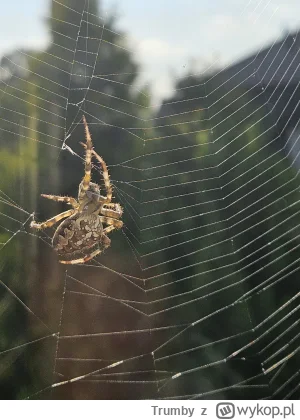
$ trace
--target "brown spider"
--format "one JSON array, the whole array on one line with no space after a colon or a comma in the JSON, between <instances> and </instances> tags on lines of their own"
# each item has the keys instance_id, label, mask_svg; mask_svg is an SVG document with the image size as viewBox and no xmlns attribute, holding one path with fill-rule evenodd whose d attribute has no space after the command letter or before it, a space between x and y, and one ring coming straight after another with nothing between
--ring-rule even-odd
<instances>
[{"instance_id":1,"label":"brown spider","mask_svg":"<svg viewBox=\"0 0 300 420\"><path fill-rule=\"evenodd\" d=\"M49 195L41 194L41 196L54 201L69 203L73 208L55 216L42 223L38 223L34 220L30 223L31 228L40 229L49 228L59 221L66 218L57 228L52 239L52 244L60 259L60 263L67 264L79 264L84 263L90 260L110 246L111 241L106 234L116 229L122 228L123 223L120 219L123 212L122 207L117 203L111 203L112 197L112 187L110 183L108 171L106 164L102 158L94 151L91 137L85 117L83 116L86 138L86 144L80 143L86 148L85 165L85 174L79 186L78 201L73 197ZM106 190L106 196L100 195L100 187L95 183L91 183L92 155L99 161L102 167L104 182ZM104 229L103 224L109 225Z\"/></svg>"}]
</instances>

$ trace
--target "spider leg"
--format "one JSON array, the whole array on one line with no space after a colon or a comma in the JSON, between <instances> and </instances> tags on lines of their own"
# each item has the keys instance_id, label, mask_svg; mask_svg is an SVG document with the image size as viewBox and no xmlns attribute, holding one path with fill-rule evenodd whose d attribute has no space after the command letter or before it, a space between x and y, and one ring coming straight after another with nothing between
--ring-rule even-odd
<instances>
[{"instance_id":1,"label":"spider leg","mask_svg":"<svg viewBox=\"0 0 300 420\"><path fill-rule=\"evenodd\" d=\"M120 204L114 203L105 203L105 208L109 207L110 208L114 208L118 205Z\"/></svg>"},{"instance_id":2,"label":"spider leg","mask_svg":"<svg viewBox=\"0 0 300 420\"><path fill-rule=\"evenodd\" d=\"M100 219L102 223L104 223L108 225L104 230L103 228L103 233L106 234L110 232L115 229L121 229L123 225L123 222L120 220L115 219L110 217L103 216L99 216Z\"/></svg>"},{"instance_id":3,"label":"spider leg","mask_svg":"<svg viewBox=\"0 0 300 420\"><path fill-rule=\"evenodd\" d=\"M86 142L85 149L86 147L85 166L85 174L81 182L79 190L79 194L78 199L80 203L85 196L85 194L89 187L91 179L91 171L92 163L91 165L92 155L92 147L93 149L92 141L88 126L85 118L83 115L83 121L85 129L86 138Z\"/></svg>"},{"instance_id":4,"label":"spider leg","mask_svg":"<svg viewBox=\"0 0 300 420\"><path fill-rule=\"evenodd\" d=\"M108 170L107 166L103 158L95 152L96 151L92 149L91 152L96 158L100 163L102 167L102 174L104 181L105 186L107 195L106 199L108 204L109 203L110 203L112 199L112 186L110 182ZM81 142L80 144L84 146L87 150L87 145Z\"/></svg>"},{"instance_id":5,"label":"spider leg","mask_svg":"<svg viewBox=\"0 0 300 420\"><path fill-rule=\"evenodd\" d=\"M38 229L39 230L51 227L52 226L59 221L72 215L76 212L75 211L74 209L70 209L57 215L45 221L46 222L37 223L35 220L31 221L30 226L32 228Z\"/></svg>"},{"instance_id":6,"label":"spider leg","mask_svg":"<svg viewBox=\"0 0 300 420\"><path fill-rule=\"evenodd\" d=\"M90 260L103 251L104 250L98 249L94 251L91 254L84 257L73 260L67 261L69 260L60 260L59 262L63 264L83 264Z\"/></svg>"},{"instance_id":7,"label":"spider leg","mask_svg":"<svg viewBox=\"0 0 300 420\"><path fill-rule=\"evenodd\" d=\"M75 198L72 197L62 196L51 195L41 194L42 197L55 201L60 202L64 202L69 204L72 205L73 208L77 208L78 206L78 204Z\"/></svg>"},{"instance_id":8,"label":"spider leg","mask_svg":"<svg viewBox=\"0 0 300 420\"><path fill-rule=\"evenodd\" d=\"M117 203L108 203L104 205L101 210L101 214L104 216L109 217L116 219L118 219L122 217L123 211L122 207Z\"/></svg>"}]
</instances>

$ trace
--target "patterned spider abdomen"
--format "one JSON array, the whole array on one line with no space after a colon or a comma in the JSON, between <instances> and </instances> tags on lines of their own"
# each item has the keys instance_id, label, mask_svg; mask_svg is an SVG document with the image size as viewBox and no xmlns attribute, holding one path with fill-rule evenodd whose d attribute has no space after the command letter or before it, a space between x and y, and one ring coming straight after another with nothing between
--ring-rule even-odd
<instances>
[{"instance_id":1,"label":"patterned spider abdomen","mask_svg":"<svg viewBox=\"0 0 300 420\"><path fill-rule=\"evenodd\" d=\"M76 214L63 221L58 227L53 237L52 243L55 250L64 260L70 260L87 255L87 256L97 249L103 251L110 246L111 241L103 232L103 227L99 216L95 214L87 214L81 213L80 215Z\"/></svg>"}]
</instances>

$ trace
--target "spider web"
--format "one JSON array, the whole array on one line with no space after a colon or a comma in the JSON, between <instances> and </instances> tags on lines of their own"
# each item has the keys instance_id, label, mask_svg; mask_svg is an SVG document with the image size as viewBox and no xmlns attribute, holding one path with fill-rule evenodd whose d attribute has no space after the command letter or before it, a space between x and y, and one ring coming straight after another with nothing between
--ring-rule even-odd
<instances>
[{"instance_id":1,"label":"spider web","mask_svg":"<svg viewBox=\"0 0 300 420\"><path fill-rule=\"evenodd\" d=\"M262 45L248 58L223 68L216 62L199 72L189 72L174 81L174 90L160 107L151 102L150 90L143 85L143 71L125 57L135 52L129 48L125 34L118 31L111 15L98 16L95 2L54 1L48 19L52 33L51 45L45 52L19 50L1 59L0 129L1 133L1 210L0 214L1 256L1 328L4 332L1 342L1 383L7 394L20 398L167 398L184 399L213 398L250 399L299 397L299 219L300 207L299 184L299 93L300 39L297 31L275 37L269 45ZM83 152L78 142L83 140L82 113L86 116L91 131L95 149L107 161L114 190L114 200L124 207L124 230L111 233L112 244L108 251L83 266L65 267L59 264L51 245L54 228L38 233L29 228L33 215L41 222L66 208L42 199L39 194L75 195L83 173ZM278 9L270 2L250 2L239 13L239 19L247 18L254 28L267 31ZM93 179L102 185L100 168L95 162ZM108 65L111 55L115 57L114 66Z\"/></svg>"}]
</instances>

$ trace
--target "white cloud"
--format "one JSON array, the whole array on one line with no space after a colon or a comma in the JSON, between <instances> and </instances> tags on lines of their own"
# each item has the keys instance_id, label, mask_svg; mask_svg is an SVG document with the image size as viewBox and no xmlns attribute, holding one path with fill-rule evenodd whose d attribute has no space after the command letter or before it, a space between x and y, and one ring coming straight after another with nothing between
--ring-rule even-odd
<instances>
[{"instance_id":1,"label":"white cloud","mask_svg":"<svg viewBox=\"0 0 300 420\"><path fill-rule=\"evenodd\" d=\"M23 37L23 39L20 35L20 37L15 37L14 39L10 38L11 39L5 39L0 41L0 57L9 54L15 50L30 49L37 49L35 50L43 49L48 45L49 41L48 37L44 36L45 37Z\"/></svg>"},{"instance_id":2,"label":"white cloud","mask_svg":"<svg viewBox=\"0 0 300 420\"><path fill-rule=\"evenodd\" d=\"M158 38L147 38L140 41L137 45L138 54L144 57L149 57L149 56L158 58L161 57L173 57L182 54L184 51L183 47L176 45L172 45Z\"/></svg>"}]
</instances>

